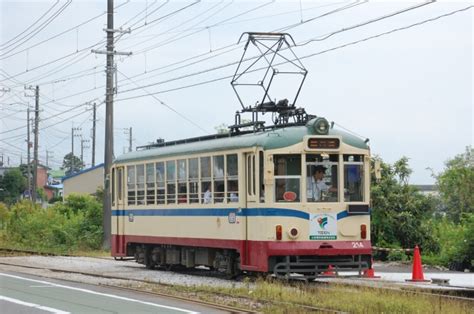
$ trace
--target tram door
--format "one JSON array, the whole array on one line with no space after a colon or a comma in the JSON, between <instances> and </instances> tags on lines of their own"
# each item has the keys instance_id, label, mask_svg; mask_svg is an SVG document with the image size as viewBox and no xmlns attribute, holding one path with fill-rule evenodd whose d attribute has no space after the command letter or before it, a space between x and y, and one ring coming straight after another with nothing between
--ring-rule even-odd
<instances>
[{"instance_id":1,"label":"tram door","mask_svg":"<svg viewBox=\"0 0 474 314\"><path fill-rule=\"evenodd\" d=\"M114 169L115 178L114 183L116 192L113 198L115 201L117 207L116 224L116 237L117 253L125 254L124 231L125 216L124 213L125 209L124 190L124 167L119 167Z\"/></svg>"},{"instance_id":2,"label":"tram door","mask_svg":"<svg viewBox=\"0 0 474 314\"><path fill-rule=\"evenodd\" d=\"M251 253L248 241L256 240L253 235L258 234L257 216L250 214L254 212L257 206L258 208L259 198L259 171L258 152L245 153L245 182L247 215L246 220L246 233L245 250L246 252L243 264L248 265L252 265L255 261L250 260Z\"/></svg>"}]
</instances>

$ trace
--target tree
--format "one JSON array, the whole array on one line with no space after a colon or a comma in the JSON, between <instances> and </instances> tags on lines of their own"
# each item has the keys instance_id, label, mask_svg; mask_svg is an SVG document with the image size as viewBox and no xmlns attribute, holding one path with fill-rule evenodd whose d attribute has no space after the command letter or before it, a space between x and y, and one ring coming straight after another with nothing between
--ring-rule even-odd
<instances>
[{"instance_id":1,"label":"tree","mask_svg":"<svg viewBox=\"0 0 474 314\"><path fill-rule=\"evenodd\" d=\"M372 207L372 230L371 228L372 241L375 245L382 246L386 245L407 248L412 248L417 244L430 251L438 251L439 247L434 240L428 225L425 222L427 218L431 217L434 209L434 199L423 195L407 183L412 170L408 166L408 158L403 157L392 165L385 163L378 157L374 157L371 162L380 161L382 177L378 182L372 173L371 193Z\"/></svg>"},{"instance_id":2,"label":"tree","mask_svg":"<svg viewBox=\"0 0 474 314\"><path fill-rule=\"evenodd\" d=\"M5 172L4 176L0 181L0 201L3 201L7 203L13 203L19 199L22 193L23 193L27 186L26 180L23 176L19 168L14 168Z\"/></svg>"},{"instance_id":3,"label":"tree","mask_svg":"<svg viewBox=\"0 0 474 314\"><path fill-rule=\"evenodd\" d=\"M451 219L458 224L465 213L474 213L474 150L471 146L467 146L465 152L456 156L445 163L446 166L445 170L435 177L436 177L442 203L442 209L447 215Z\"/></svg>"},{"instance_id":4,"label":"tree","mask_svg":"<svg viewBox=\"0 0 474 314\"><path fill-rule=\"evenodd\" d=\"M70 175L78 172L84 168L84 164L82 160L78 157L73 155L72 153L68 153L68 154L64 156L62 168L65 169L65 173L66 175Z\"/></svg>"}]
</instances>

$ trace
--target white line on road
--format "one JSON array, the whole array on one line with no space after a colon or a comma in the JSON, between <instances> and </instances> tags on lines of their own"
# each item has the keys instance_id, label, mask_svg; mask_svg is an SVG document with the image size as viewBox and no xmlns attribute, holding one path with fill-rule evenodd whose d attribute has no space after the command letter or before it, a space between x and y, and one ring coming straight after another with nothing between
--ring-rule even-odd
<instances>
[{"instance_id":1,"label":"white line on road","mask_svg":"<svg viewBox=\"0 0 474 314\"><path fill-rule=\"evenodd\" d=\"M37 280L18 276L2 273L0 273L0 276L8 277L13 278L39 283L67 289L79 291L92 294L113 298L121 300L143 304L156 307L169 309L178 311L190 314L199 314L199 312L189 311L189 310L158 304L129 298L116 295L97 292L91 290L79 288L63 285L53 283L45 281Z\"/></svg>"},{"instance_id":2,"label":"white line on road","mask_svg":"<svg viewBox=\"0 0 474 314\"><path fill-rule=\"evenodd\" d=\"M43 306L36 304L23 301L0 295L0 300L4 300L8 302L19 304L25 306L39 309L53 313L60 314L69 314L70 312L63 311L49 307Z\"/></svg>"}]
</instances>

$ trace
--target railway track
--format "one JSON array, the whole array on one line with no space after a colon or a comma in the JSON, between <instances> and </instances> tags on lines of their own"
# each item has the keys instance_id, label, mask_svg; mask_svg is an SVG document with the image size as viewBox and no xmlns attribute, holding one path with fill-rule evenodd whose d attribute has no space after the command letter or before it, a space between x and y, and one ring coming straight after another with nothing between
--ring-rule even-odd
<instances>
[{"instance_id":1,"label":"railway track","mask_svg":"<svg viewBox=\"0 0 474 314\"><path fill-rule=\"evenodd\" d=\"M399 287L393 287L385 286L379 287L363 286L369 289L388 290L400 292L408 292L417 295L434 296L449 299L453 299L465 301L474 302L474 289L458 290L440 290ZM148 280L134 279L122 276L99 274L90 272L69 270L47 267L42 267L26 265L19 265L0 261L0 265L4 265L49 271L57 273L74 274L86 276L90 277L130 281L148 285L155 285L159 284L165 286L166 284ZM220 279L227 279L220 275L204 270L184 270L174 269L173 272L180 274L202 277L210 277ZM6 252L9 256L21 254L30 255L37 255L54 256L57 254L45 253L38 253L33 251L9 249L0 248L0 255ZM300 304L291 304L280 302L282 304L300 307L309 310L331 313L343 313L330 309L321 308ZM314 281L307 284L310 289L314 289L317 284L318 288L331 289L331 283ZM285 284L301 287L302 281L290 281ZM354 283L337 283L340 286L354 287ZM279 303L272 300L259 300L262 304L269 303ZM234 298L234 296L223 293L218 294L224 298ZM157 293L153 292L157 295L169 297L176 297L165 293ZM112 285L111 287L135 290L132 288L125 288L121 286ZM250 278L250 282L256 281L256 277L245 277ZM240 309L231 307L230 309L237 311L243 311ZM105 258L96 257L100 260ZM69 255L60 255L64 257ZM445 288L451 288L449 285ZM189 300L187 297L183 300ZM247 310L245 312L253 312ZM254 300L248 297L249 300Z\"/></svg>"},{"instance_id":2,"label":"railway track","mask_svg":"<svg viewBox=\"0 0 474 314\"><path fill-rule=\"evenodd\" d=\"M87 283L98 286L104 286L119 289L126 291L132 291L184 301L201 305L216 309L227 311L230 313L258 313L260 312L246 308L241 308L198 299L192 299L187 296L180 296L172 294L141 289L113 284L101 284ZM29 265L20 265L12 263L0 262L0 265L12 266L22 268L48 271L57 273L70 274L74 274L97 278L121 280L129 282L134 282L151 286L156 285L162 285L166 286L166 284L146 280L132 279L126 277L105 275L80 271L73 271L54 268L33 266ZM257 303L260 307L264 307L267 304L275 304L288 305L294 307L303 309L306 311L312 311L322 313L326 313L345 314L345 312L332 309L312 306L302 304L260 299L257 301L251 298L247 298L248 303ZM231 299L235 299L236 297L229 294L212 292L213 295L218 295L222 299L228 298ZM79 282L69 279L60 279L63 280L73 282ZM47 276L34 274L40 277L51 278ZM245 299L239 296L238 299Z\"/></svg>"}]
</instances>

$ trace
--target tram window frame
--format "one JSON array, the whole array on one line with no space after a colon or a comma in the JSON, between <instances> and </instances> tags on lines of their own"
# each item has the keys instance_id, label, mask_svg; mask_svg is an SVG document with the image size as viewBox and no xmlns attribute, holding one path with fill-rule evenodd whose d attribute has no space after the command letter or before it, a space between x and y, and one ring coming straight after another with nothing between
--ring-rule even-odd
<instances>
[{"instance_id":1,"label":"tram window frame","mask_svg":"<svg viewBox=\"0 0 474 314\"><path fill-rule=\"evenodd\" d=\"M136 186L137 194L136 192L137 205L145 205L145 165L143 164L138 164L140 165L136 165Z\"/></svg>"},{"instance_id":2,"label":"tram window frame","mask_svg":"<svg viewBox=\"0 0 474 314\"><path fill-rule=\"evenodd\" d=\"M155 177L156 173L155 172L155 167L154 163L147 163L145 166L145 175L146 197L146 205L152 205L156 204L156 192L155 181L156 183Z\"/></svg>"},{"instance_id":3,"label":"tram window frame","mask_svg":"<svg viewBox=\"0 0 474 314\"><path fill-rule=\"evenodd\" d=\"M124 169L123 167L119 167L117 170L117 194L119 203L121 203L123 199L123 175Z\"/></svg>"},{"instance_id":4,"label":"tram window frame","mask_svg":"<svg viewBox=\"0 0 474 314\"><path fill-rule=\"evenodd\" d=\"M159 204L165 204L166 202L166 178L165 163L162 161L155 163L155 176L156 198L156 203Z\"/></svg>"},{"instance_id":5,"label":"tram window frame","mask_svg":"<svg viewBox=\"0 0 474 314\"><path fill-rule=\"evenodd\" d=\"M274 166L274 181L275 185L274 194L274 202L301 202L302 195L301 194L302 189L301 186L302 171L301 162L302 154L276 154L273 156ZM292 159L290 165L285 161L291 158ZM297 194L293 196L290 192ZM294 199L290 199L294 196Z\"/></svg>"},{"instance_id":6,"label":"tram window frame","mask_svg":"<svg viewBox=\"0 0 474 314\"><path fill-rule=\"evenodd\" d=\"M169 204L175 204L176 202L176 160L167 160L166 163L166 203Z\"/></svg>"},{"instance_id":7,"label":"tram window frame","mask_svg":"<svg viewBox=\"0 0 474 314\"><path fill-rule=\"evenodd\" d=\"M201 203L208 204L212 203L212 184L213 186L212 177L212 160L211 156L204 156L200 158L200 183L201 189L202 199Z\"/></svg>"},{"instance_id":8,"label":"tram window frame","mask_svg":"<svg viewBox=\"0 0 474 314\"><path fill-rule=\"evenodd\" d=\"M188 172L187 163L187 159L178 159L177 162L177 197L178 203L187 203L188 201L188 190L187 186L188 178L187 174Z\"/></svg>"},{"instance_id":9,"label":"tram window frame","mask_svg":"<svg viewBox=\"0 0 474 314\"><path fill-rule=\"evenodd\" d=\"M344 186L344 202L365 202L365 170L364 155L356 154L343 154L343 164ZM354 186L349 186L349 181L354 181L356 180L348 180L352 177L354 179L354 174L351 175L349 171L350 167L353 169L359 174L358 177L360 183L358 187L356 182L352 182ZM359 190L358 191L358 198L351 199L351 194L356 194L355 189Z\"/></svg>"},{"instance_id":10,"label":"tram window frame","mask_svg":"<svg viewBox=\"0 0 474 314\"><path fill-rule=\"evenodd\" d=\"M111 192L112 206L115 206L116 204L116 168L112 168L112 178L111 183L112 181L111 188Z\"/></svg>"},{"instance_id":11,"label":"tram window frame","mask_svg":"<svg viewBox=\"0 0 474 314\"><path fill-rule=\"evenodd\" d=\"M306 202L311 203L330 203L339 202L339 154L316 153L312 154L305 154L306 184ZM325 169L323 181L326 185L328 187L326 191L321 191L318 201L313 198L313 189L315 188L313 180L314 167L318 166L323 166Z\"/></svg>"},{"instance_id":12,"label":"tram window frame","mask_svg":"<svg viewBox=\"0 0 474 314\"><path fill-rule=\"evenodd\" d=\"M223 203L225 194L225 160L224 155L216 155L212 157L212 168L213 194L213 199L214 203Z\"/></svg>"},{"instance_id":13,"label":"tram window frame","mask_svg":"<svg viewBox=\"0 0 474 314\"><path fill-rule=\"evenodd\" d=\"M136 205L136 178L135 165L130 165L128 166L127 167L127 204L130 205Z\"/></svg>"},{"instance_id":14,"label":"tram window frame","mask_svg":"<svg viewBox=\"0 0 474 314\"><path fill-rule=\"evenodd\" d=\"M199 164L199 159L200 158L197 157L193 158L189 158L188 161L188 173L189 195L189 203L199 203L200 201L199 180L199 169L200 171Z\"/></svg>"},{"instance_id":15,"label":"tram window frame","mask_svg":"<svg viewBox=\"0 0 474 314\"><path fill-rule=\"evenodd\" d=\"M226 187L227 203L235 203L239 202L239 197L238 174L238 154L226 154Z\"/></svg>"}]
</instances>

